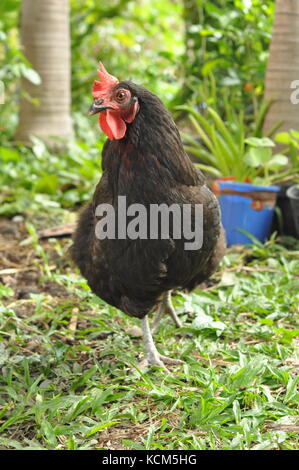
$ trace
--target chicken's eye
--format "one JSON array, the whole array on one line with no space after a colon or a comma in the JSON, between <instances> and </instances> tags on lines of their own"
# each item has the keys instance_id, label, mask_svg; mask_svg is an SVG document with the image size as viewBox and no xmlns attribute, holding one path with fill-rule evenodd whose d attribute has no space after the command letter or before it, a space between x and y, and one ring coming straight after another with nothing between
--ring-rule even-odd
<instances>
[{"instance_id":1,"label":"chicken's eye","mask_svg":"<svg viewBox=\"0 0 299 470\"><path fill-rule=\"evenodd\" d=\"M125 91L123 90L118 90L116 94L116 98L118 102L123 102L126 98L127 95Z\"/></svg>"}]
</instances>

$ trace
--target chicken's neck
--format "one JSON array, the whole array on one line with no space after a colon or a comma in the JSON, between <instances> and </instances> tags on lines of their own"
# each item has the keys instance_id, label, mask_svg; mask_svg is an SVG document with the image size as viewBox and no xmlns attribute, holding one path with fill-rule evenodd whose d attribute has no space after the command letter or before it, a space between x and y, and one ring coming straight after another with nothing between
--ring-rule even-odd
<instances>
[{"instance_id":1,"label":"chicken's neck","mask_svg":"<svg viewBox=\"0 0 299 470\"><path fill-rule=\"evenodd\" d=\"M202 179L185 152L177 129L175 124L166 110L158 110L147 116L140 113L132 124L128 125L126 135L123 139L116 141L107 141L103 150L103 169L108 172L110 184L113 189L114 195L129 195L133 192L141 194L152 188L172 187L178 184L194 185L202 183Z\"/></svg>"}]
</instances>

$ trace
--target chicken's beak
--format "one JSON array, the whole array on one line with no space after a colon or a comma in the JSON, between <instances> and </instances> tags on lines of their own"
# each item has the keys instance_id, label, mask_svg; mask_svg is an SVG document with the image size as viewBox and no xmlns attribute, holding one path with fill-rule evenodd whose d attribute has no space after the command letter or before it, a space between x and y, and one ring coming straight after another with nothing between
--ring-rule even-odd
<instances>
[{"instance_id":1,"label":"chicken's beak","mask_svg":"<svg viewBox=\"0 0 299 470\"><path fill-rule=\"evenodd\" d=\"M88 113L89 115L93 115L106 110L109 109L114 109L110 106L103 105L104 101L103 99L99 99L99 100L94 101L92 105L90 107Z\"/></svg>"}]
</instances>

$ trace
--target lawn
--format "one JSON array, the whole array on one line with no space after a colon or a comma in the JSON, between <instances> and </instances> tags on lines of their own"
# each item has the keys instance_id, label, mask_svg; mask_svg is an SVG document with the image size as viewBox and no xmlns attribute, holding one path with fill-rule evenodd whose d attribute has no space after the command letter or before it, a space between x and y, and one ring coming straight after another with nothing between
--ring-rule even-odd
<instances>
[{"instance_id":1,"label":"lawn","mask_svg":"<svg viewBox=\"0 0 299 470\"><path fill-rule=\"evenodd\" d=\"M299 329L298 314L299 286L299 243L292 239L275 240L245 248L237 247L228 250L219 270L209 282L191 294L177 292L173 302L185 326L178 331L168 317L164 318L155 336L158 349L165 354L183 359L185 365L171 367L169 376L159 369L143 368L143 345L138 333L138 320L131 319L94 296L68 257L69 238L38 240L37 231L41 223L36 217L29 226L21 217L11 220L2 217L0 224L0 349L1 374L0 385L0 449L299 449L298 436Z\"/></svg>"}]
</instances>

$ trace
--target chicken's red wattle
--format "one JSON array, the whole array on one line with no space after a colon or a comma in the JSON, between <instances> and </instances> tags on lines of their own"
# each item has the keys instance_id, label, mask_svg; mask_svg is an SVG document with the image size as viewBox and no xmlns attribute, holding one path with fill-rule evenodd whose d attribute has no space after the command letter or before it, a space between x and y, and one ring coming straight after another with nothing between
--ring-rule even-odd
<instances>
[{"instance_id":1,"label":"chicken's red wattle","mask_svg":"<svg viewBox=\"0 0 299 470\"><path fill-rule=\"evenodd\" d=\"M118 112L112 110L108 110L101 113L99 118L100 126L102 130L107 136L111 140L117 140L123 138L126 132L126 125L124 121L120 116Z\"/></svg>"}]
</instances>

